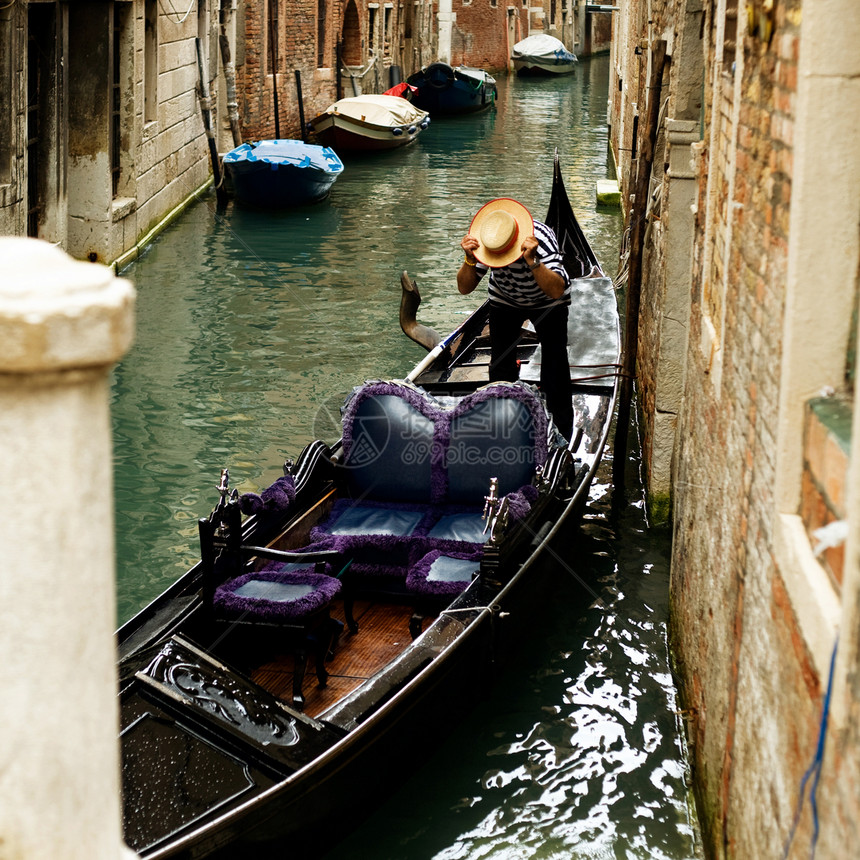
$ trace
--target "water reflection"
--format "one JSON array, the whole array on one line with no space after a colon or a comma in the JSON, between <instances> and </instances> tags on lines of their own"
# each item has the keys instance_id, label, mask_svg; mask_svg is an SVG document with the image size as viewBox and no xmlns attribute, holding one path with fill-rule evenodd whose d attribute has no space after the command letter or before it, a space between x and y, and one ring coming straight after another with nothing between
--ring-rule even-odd
<instances>
[{"instance_id":1,"label":"water reflection","mask_svg":"<svg viewBox=\"0 0 860 860\"><path fill-rule=\"evenodd\" d=\"M611 463L602 464L581 529L555 546L553 599L537 621L541 631L501 673L488 699L463 718L452 738L385 806L326 858L348 856L353 860L450 860L545 858L576 860L625 857L677 860L702 857L696 822L691 814L675 693L666 646L668 535L648 529L635 458L629 463L630 490L624 495L611 489Z\"/></svg>"}]
</instances>

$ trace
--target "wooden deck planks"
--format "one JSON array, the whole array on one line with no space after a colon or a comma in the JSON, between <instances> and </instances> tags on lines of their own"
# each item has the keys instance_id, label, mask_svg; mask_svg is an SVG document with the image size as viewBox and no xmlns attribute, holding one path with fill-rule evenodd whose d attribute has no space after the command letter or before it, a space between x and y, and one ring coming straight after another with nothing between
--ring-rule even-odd
<instances>
[{"instance_id":1,"label":"wooden deck planks","mask_svg":"<svg viewBox=\"0 0 860 860\"><path fill-rule=\"evenodd\" d=\"M335 648L333 659L325 665L329 675L326 687L320 687L315 672L315 658L312 654L308 661L303 689L306 702L304 712L314 718L356 688L405 649L411 642L408 626L413 607L403 605L357 601L353 613L360 630L354 635L345 627ZM252 679L287 704L292 704L292 685L294 662L291 654L284 654L257 667L252 673ZM337 601L332 607L332 616L344 622L343 605Z\"/></svg>"}]
</instances>

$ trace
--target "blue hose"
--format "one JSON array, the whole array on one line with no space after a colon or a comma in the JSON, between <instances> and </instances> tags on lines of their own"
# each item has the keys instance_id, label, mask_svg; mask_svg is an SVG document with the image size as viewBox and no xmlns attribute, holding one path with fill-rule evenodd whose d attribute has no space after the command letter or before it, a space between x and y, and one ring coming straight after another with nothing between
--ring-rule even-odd
<instances>
[{"instance_id":1,"label":"blue hose","mask_svg":"<svg viewBox=\"0 0 860 860\"><path fill-rule=\"evenodd\" d=\"M798 826L804 802L807 782L812 779L810 794L810 802L813 820L813 834L811 846L810 857L814 859L816 846L820 828L818 815L817 798L817 791L824 755L826 734L832 691L834 669L838 643L838 636L831 657L827 690L824 698L816 751L812 762L802 778L798 800L793 819L791 830L783 851L783 860L787 858Z\"/></svg>"}]
</instances>

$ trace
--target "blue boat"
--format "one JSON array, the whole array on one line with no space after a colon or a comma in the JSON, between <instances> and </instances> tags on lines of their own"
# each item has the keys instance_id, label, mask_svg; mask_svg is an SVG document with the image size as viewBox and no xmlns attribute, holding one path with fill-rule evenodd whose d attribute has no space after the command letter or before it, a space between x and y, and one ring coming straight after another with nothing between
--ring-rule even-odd
<instances>
[{"instance_id":1,"label":"blue boat","mask_svg":"<svg viewBox=\"0 0 860 860\"><path fill-rule=\"evenodd\" d=\"M223 161L225 170L232 184L235 197L242 203L269 208L283 208L316 202L326 197L332 185L345 167L337 155L331 148L308 144L300 140L264 140L240 145L225 155Z\"/></svg>"},{"instance_id":2,"label":"blue boat","mask_svg":"<svg viewBox=\"0 0 860 860\"><path fill-rule=\"evenodd\" d=\"M408 77L406 83L413 88L410 99L417 106L433 115L442 114L461 114L481 111L495 104L497 89L495 79L484 70L461 65L453 67L443 62L435 62Z\"/></svg>"}]
</instances>

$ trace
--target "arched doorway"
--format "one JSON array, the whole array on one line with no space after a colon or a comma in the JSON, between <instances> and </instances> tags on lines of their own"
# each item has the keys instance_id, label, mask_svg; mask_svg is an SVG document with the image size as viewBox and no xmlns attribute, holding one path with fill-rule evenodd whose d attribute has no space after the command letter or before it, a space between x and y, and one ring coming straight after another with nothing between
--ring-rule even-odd
<instances>
[{"instance_id":1,"label":"arched doorway","mask_svg":"<svg viewBox=\"0 0 860 860\"><path fill-rule=\"evenodd\" d=\"M361 55L361 29L360 20L355 0L349 0L345 10L341 37L342 47L342 61L345 66L360 66L362 62Z\"/></svg>"}]
</instances>

